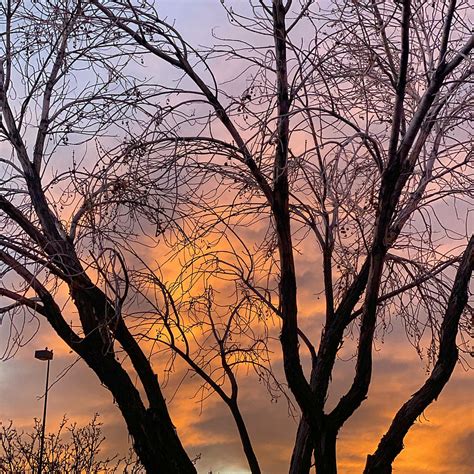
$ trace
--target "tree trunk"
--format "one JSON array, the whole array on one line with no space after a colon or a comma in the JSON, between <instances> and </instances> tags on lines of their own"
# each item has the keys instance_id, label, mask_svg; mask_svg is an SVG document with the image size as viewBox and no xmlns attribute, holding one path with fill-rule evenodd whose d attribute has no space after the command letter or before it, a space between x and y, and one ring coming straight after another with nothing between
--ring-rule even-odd
<instances>
[{"instance_id":1,"label":"tree trunk","mask_svg":"<svg viewBox=\"0 0 474 474\"><path fill-rule=\"evenodd\" d=\"M102 291L83 275L80 284L71 287L71 295L78 309L82 321L96 325L95 329L90 331L86 338L79 343L72 346L96 374L103 385L107 387L113 396L126 422L129 433L133 440L133 445L140 461L149 474L196 474L196 469L183 447L171 419L157 378L152 369L150 362L128 330L120 315L114 315L113 310ZM115 358L109 328L111 315L117 318L115 336L129 357L147 396L149 404L148 409L127 372Z\"/></svg>"},{"instance_id":2,"label":"tree trunk","mask_svg":"<svg viewBox=\"0 0 474 474\"><path fill-rule=\"evenodd\" d=\"M261 470L248 433L246 426L236 402L230 402L228 405L232 413L238 429L240 436L243 448L252 474L261 474Z\"/></svg>"},{"instance_id":3,"label":"tree trunk","mask_svg":"<svg viewBox=\"0 0 474 474\"><path fill-rule=\"evenodd\" d=\"M438 358L436 363L430 375L421 388L415 393L410 398L399 410L393 420L388 431L382 438L374 454L368 456L364 474L392 474L392 463L402 450L404 438L415 421L432 402L436 400L449 380L458 360L458 350L456 342L460 319L468 300L468 290L474 266L474 234L470 239L458 268L441 327Z\"/></svg>"},{"instance_id":4,"label":"tree trunk","mask_svg":"<svg viewBox=\"0 0 474 474\"><path fill-rule=\"evenodd\" d=\"M134 448L147 473L154 474L196 474L196 469L185 451L169 418L168 413L160 413L159 407L145 408L138 391L134 386L126 372L113 355L109 353L105 355L84 348L80 352L86 362L94 371L102 382L111 392L126 422L128 430L133 439Z\"/></svg>"},{"instance_id":5,"label":"tree trunk","mask_svg":"<svg viewBox=\"0 0 474 474\"><path fill-rule=\"evenodd\" d=\"M392 474L392 466L391 462L387 463L382 464L384 465L378 466L376 463L376 459L374 456L370 455L367 458L366 466L364 472L364 474Z\"/></svg>"},{"instance_id":6,"label":"tree trunk","mask_svg":"<svg viewBox=\"0 0 474 474\"><path fill-rule=\"evenodd\" d=\"M315 450L316 472L318 474L337 474L336 449L336 433L334 433L330 430L324 430L316 435L316 446Z\"/></svg>"},{"instance_id":7,"label":"tree trunk","mask_svg":"<svg viewBox=\"0 0 474 474\"><path fill-rule=\"evenodd\" d=\"M289 470L289 474L309 474L311 466L311 461L313 449L313 443L311 442L310 429L309 424L302 418L299 424Z\"/></svg>"}]
</instances>

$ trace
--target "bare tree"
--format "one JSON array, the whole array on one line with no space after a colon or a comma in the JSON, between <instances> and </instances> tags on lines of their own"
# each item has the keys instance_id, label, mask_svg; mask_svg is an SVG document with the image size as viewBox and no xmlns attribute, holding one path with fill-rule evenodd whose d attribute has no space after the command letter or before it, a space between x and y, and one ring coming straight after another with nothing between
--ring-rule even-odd
<instances>
[{"instance_id":1,"label":"bare tree","mask_svg":"<svg viewBox=\"0 0 474 474\"><path fill-rule=\"evenodd\" d=\"M175 28L163 21L151 5L133 6L118 1L105 4L95 0L95 6L119 28L151 54L181 71L188 81L179 94L197 94L208 106L193 113L201 132L188 137L166 130L149 142L156 146L172 139L197 156L206 145L214 164L205 168L252 189L255 198L266 201L274 228L279 269L278 312L282 319L281 340L287 381L303 413L292 469L308 471L311 451L315 449L317 472L336 472L335 446L337 433L366 397L371 379L373 338L379 317L404 306L407 328L416 328L415 304L423 307L433 331L432 351L434 355L441 313L447 321L452 311L459 318L464 311L472 248L468 246L463 261L469 270L457 273L451 297L447 302L446 270L461 257L443 254L433 236L433 219L441 221L436 209L439 199L472 198L471 159L465 128L468 119L469 95L466 85L473 71L465 61L474 44L463 17L466 6L455 2L426 4L409 1L388 5L371 2L335 2L330 10L312 9L312 2L251 2L248 11L238 12L228 6L229 21L245 32L264 37L261 47L239 36L207 51L199 51L188 44ZM309 381L303 371L299 353L294 233L291 229L292 219L309 227L315 233L323 258L323 275L326 304L326 320ZM356 371L352 387L329 414L324 411L332 370L347 327L357 319L361 321ZM211 59L224 57L240 62L249 82L241 95L223 90L212 70ZM224 171L218 157L226 154L235 171ZM306 40L299 35L305 26L311 32ZM448 237L452 237L444 222L438 222ZM217 131L223 125L231 141ZM177 106L185 110L191 102L181 101ZM406 297L417 302L405 308ZM426 405L419 404L414 412L419 414ZM415 329L415 346L421 342ZM452 306L453 299L460 303L455 310ZM389 468L394 458L384 460Z\"/></svg>"},{"instance_id":2,"label":"bare tree","mask_svg":"<svg viewBox=\"0 0 474 474\"><path fill-rule=\"evenodd\" d=\"M291 473L309 472L314 454L317 474L337 472L336 439L339 431L367 397L371 381L373 339L397 313L413 345L421 352L425 343L433 371L423 386L398 412L375 453L367 458L366 473L389 473L411 425L444 388L458 360L457 335L463 352L469 350L462 335L468 324L468 287L473 265L473 240L469 236L468 210L473 198L472 165L469 128L472 37L466 19L467 3L453 1L354 2L334 0L326 9L309 1L252 1L238 10L223 1L233 33L208 48L194 47L151 3L91 0L87 5L59 3L34 17L9 4L5 8L4 60L1 95L4 137L12 148L11 158L2 161L6 168L0 204L6 230L0 242L0 258L7 272L14 271L25 283L14 291L5 284L0 294L14 301L2 311L14 316L21 308L45 316L60 337L87 362L118 402L141 462L149 472L195 472L168 415L167 406L143 343L153 341L174 360L179 356L226 403L234 417L252 473L261 470L237 402L239 367L249 365L265 377L271 391L284 388L271 369L269 345L276 339L273 324L279 325L285 380L302 414L290 468ZM55 175L50 167L55 149L45 145L58 120L66 136L104 136L116 127L125 138L118 148L102 140L96 165ZM299 321L296 254L310 238L321 257L320 281L315 282L315 291L324 290L325 318L320 336L310 331ZM37 50L36 77L19 96L25 98L17 113L12 113L12 70L23 74L27 52L11 46L13 36L26 34L15 29L15 23L56 31L58 39L50 55ZM354 382L333 409L328 411L327 400L338 352L350 333L358 334ZM85 103L76 90L72 99L67 77L76 76L78 60L110 72L124 81L107 94L99 80ZM143 57L144 65L167 64L178 81L141 83L131 80L126 65L132 54ZM181 272L172 283L159 274L166 259L152 265L139 256L144 242L162 251L163 238L181 260ZM56 297L56 289L67 286L81 322L79 332L67 325ZM116 355L121 350L128 356L146 394L148 409ZM63 187L65 203L75 211L65 219L45 181L51 177ZM212 284L226 278L233 298L219 301ZM34 116L40 118L34 150L27 149L26 137ZM463 225L453 225L440 209L447 202L462 216ZM239 71L232 80L218 69L225 59ZM244 231L258 222L268 229L253 240ZM63 105L52 114L52 98ZM42 45L37 32L32 45ZM67 42L80 41L71 50Z\"/></svg>"},{"instance_id":3,"label":"bare tree","mask_svg":"<svg viewBox=\"0 0 474 474\"><path fill-rule=\"evenodd\" d=\"M133 452L128 458L110 457L105 457L101 455L102 446L105 439L102 432L102 426L96 414L86 426L78 427L76 423L68 424L68 419L64 417L55 433L51 433L46 436L44 467L47 472L54 473L70 472L75 474L83 472L92 474L102 472L108 473L123 472L132 474L140 472L140 467L133 458ZM40 421L36 420L32 433L19 432L11 422L1 427L0 448L0 472L7 473L37 473L39 461L39 448L42 429Z\"/></svg>"},{"instance_id":4,"label":"bare tree","mask_svg":"<svg viewBox=\"0 0 474 474\"><path fill-rule=\"evenodd\" d=\"M89 204L84 202L76 213L65 215L63 211L72 212L77 197L68 192L68 176L79 173L82 159L75 157L67 164L64 145L77 143L76 153L84 153L94 137L120 132L127 120L139 115L136 97L146 93L146 87L141 87L123 73L133 55L117 53L113 46L116 38L113 30L93 23L85 14L90 6L81 2L24 3L9 1L2 4L2 58L0 79L1 135L3 149L0 206L2 229L0 256L2 267L2 285L0 295L13 302L1 310L10 316L13 328L19 327L17 319L19 311L25 310L45 319L65 343L81 357L110 391L122 413L142 464L150 472L195 472L194 466L184 450L172 423L157 378L146 355L128 329L120 312L120 304L127 292L127 281L121 282L120 293L112 301L102 290L90 265L100 256L91 256L75 237L77 222ZM145 392L143 397L135 385L133 376L126 371L115 353L116 343L126 353ZM64 288L70 293L70 303L79 317L70 324L65 307L59 302L58 293ZM15 278L12 285L9 278L13 273Z\"/></svg>"}]
</instances>

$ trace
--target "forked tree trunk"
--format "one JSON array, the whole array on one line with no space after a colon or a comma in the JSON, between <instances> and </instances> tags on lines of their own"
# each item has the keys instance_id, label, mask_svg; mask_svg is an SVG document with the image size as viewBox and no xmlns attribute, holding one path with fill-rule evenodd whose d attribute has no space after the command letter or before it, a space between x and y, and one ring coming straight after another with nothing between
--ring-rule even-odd
<instances>
[{"instance_id":1,"label":"forked tree trunk","mask_svg":"<svg viewBox=\"0 0 474 474\"><path fill-rule=\"evenodd\" d=\"M337 437L333 430L328 430L322 431L317 435L315 445L311 441L309 425L302 421L299 426L295 445L292 456L289 474L306 474L310 473L312 456L313 452L315 457L316 469L317 474L337 474L336 443Z\"/></svg>"}]
</instances>

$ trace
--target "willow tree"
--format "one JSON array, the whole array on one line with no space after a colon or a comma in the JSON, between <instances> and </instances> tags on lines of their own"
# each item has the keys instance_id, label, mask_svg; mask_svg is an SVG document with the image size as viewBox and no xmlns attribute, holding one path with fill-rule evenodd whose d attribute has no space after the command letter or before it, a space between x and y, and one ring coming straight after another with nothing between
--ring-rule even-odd
<instances>
[{"instance_id":1,"label":"willow tree","mask_svg":"<svg viewBox=\"0 0 474 474\"><path fill-rule=\"evenodd\" d=\"M25 285L19 293L4 285L0 294L15 301L6 310L15 312L25 308L45 316L56 332L91 367L118 402L141 461L149 472L194 472L194 468L173 427L162 392L143 344L144 335L183 359L226 402L236 422L252 473L260 472L257 449L252 446L236 403L238 382L233 370L241 363L259 367L268 355L265 340L252 336L270 313L278 322L285 380L302 414L289 472L309 472L314 454L317 474L337 472L336 441L339 431L368 396L372 375L372 353L376 330L396 315L419 352L427 342L432 370L424 384L399 410L375 452L367 457L366 473L389 473L411 425L447 384L458 359L457 334L462 351L468 350L461 333L468 326L468 287L473 265L473 239L468 237L468 209L472 202L472 153L469 147L469 83L472 72L468 59L474 43L466 21L467 3L453 1L349 2L336 0L323 7L311 1L250 0L246 6L221 2L229 21L229 33L207 48L193 45L154 3L91 0L88 4L59 3L52 8L58 39L50 56L44 52L44 43L34 39L42 62L21 105L12 93L13 63L25 65L27 50L11 47L12 37L26 30L13 28L16 9L7 5L2 103L4 139L11 148L0 206L5 225L0 257L5 268L21 277ZM94 137L105 135L103 124L122 127L124 142L112 148L103 137L98 167L65 172L63 185L80 203L68 218L58 209L46 183L56 150L45 140L55 133L54 121L72 127L91 119L89 110L65 120L61 114L69 113L76 108L97 104ZM125 220L137 233L148 226L155 229L155 239L163 235L175 209L169 195L181 200L180 226L192 219L195 240L174 232L175 244L194 248L178 279L179 298L163 281L156 269L140 259L140 250L123 245L117 224ZM169 66L171 73L142 84L136 81L105 94L98 86L86 102L78 93L72 101L65 74L79 76L72 57L91 62L91 55L68 45L77 35L94 45L97 63L116 78L118 65L100 61L142 57L146 71L156 64ZM302 326L298 309L298 280L303 278L294 258L305 240L321 257L320 280L314 282L315 291L323 288L325 311L320 335ZM337 355L350 332L357 332L355 373L352 385L331 410L327 402ZM55 298L53 281L67 286L80 317L79 335L67 323ZM219 328L215 322L223 303L214 301L212 278L230 278L235 285L235 301L229 303ZM126 308L132 292L147 304L141 328L127 329ZM113 353L116 345L127 353L146 395L146 403ZM187 344L197 327L213 336L212 348L192 351ZM197 270L205 289L199 298L181 290ZM242 228L258 221L268 227L257 246ZM466 225L455 224L441 210L441 202L454 206ZM35 146L29 151L24 136L39 116ZM43 15L33 17L22 14L20 24L42 25ZM84 246L99 241L98 254L85 258ZM207 359L220 360L219 377ZM115 265L113 272L104 271L104 257ZM52 114L52 98L63 104ZM74 18L83 28L68 27ZM222 68L223 61L231 64L230 73ZM86 127L75 135L88 136ZM230 383L230 396L222 387Z\"/></svg>"}]
</instances>

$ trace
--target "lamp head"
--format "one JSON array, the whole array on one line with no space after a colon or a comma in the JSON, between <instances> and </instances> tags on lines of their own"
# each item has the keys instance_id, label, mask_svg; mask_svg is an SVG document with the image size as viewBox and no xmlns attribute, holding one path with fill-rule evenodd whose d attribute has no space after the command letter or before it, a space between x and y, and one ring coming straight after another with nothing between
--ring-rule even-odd
<instances>
[{"instance_id":1,"label":"lamp head","mask_svg":"<svg viewBox=\"0 0 474 474\"><path fill-rule=\"evenodd\" d=\"M41 350L39 350L35 351L35 358L42 361L52 360L53 358L53 351L46 348L47 349Z\"/></svg>"}]
</instances>

